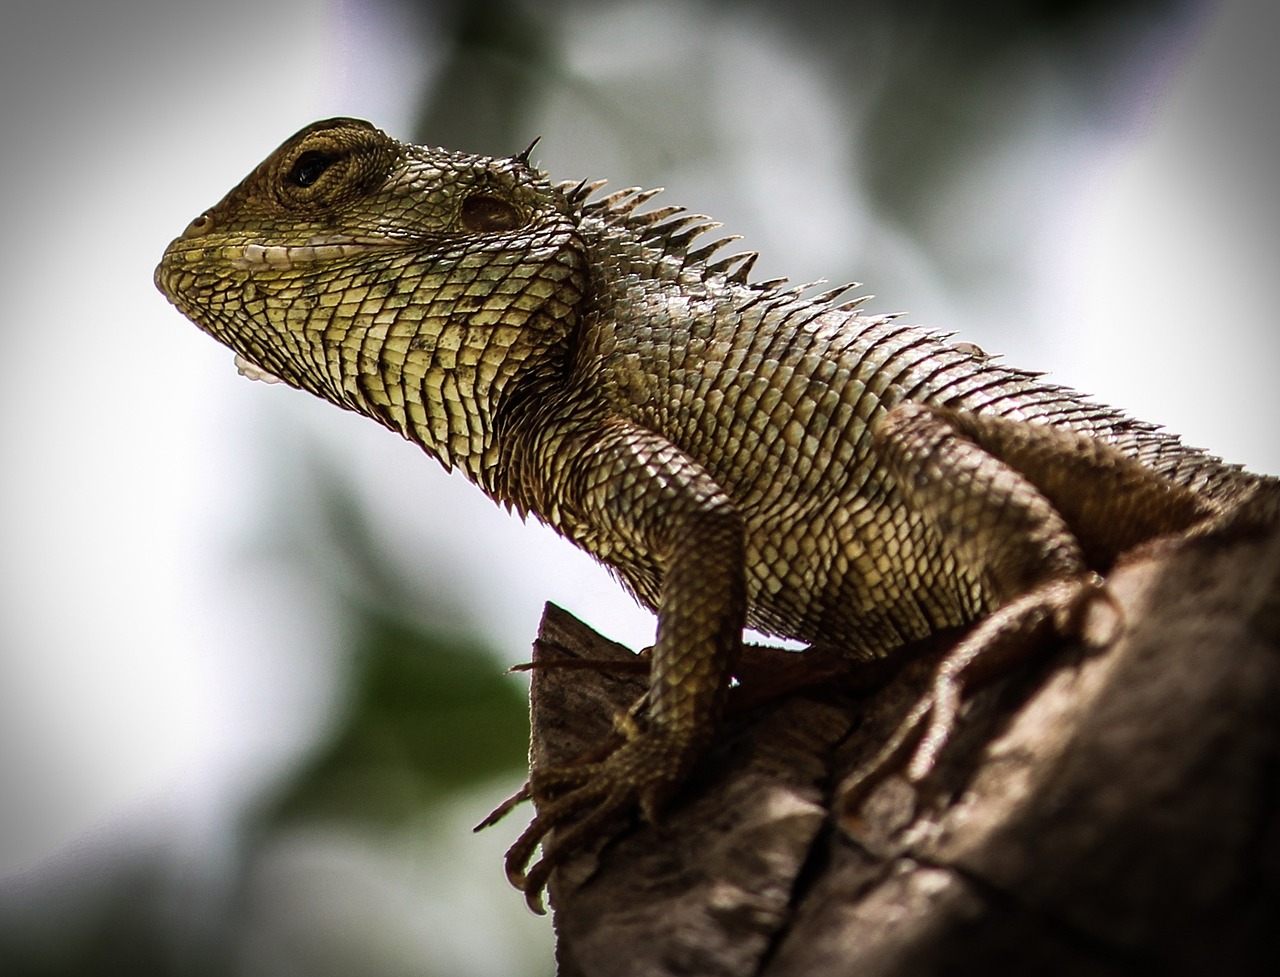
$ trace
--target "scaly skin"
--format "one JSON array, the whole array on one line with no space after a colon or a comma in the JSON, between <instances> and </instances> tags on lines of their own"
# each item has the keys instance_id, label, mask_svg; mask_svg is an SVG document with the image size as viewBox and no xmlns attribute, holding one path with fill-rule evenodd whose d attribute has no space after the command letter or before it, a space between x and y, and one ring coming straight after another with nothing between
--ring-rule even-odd
<instances>
[{"instance_id":1,"label":"scaly skin","mask_svg":"<svg viewBox=\"0 0 1280 977\"><path fill-rule=\"evenodd\" d=\"M746 624L870 661L943 628L980 621L879 760L845 789L849 798L911 752L910 776L924 777L949 732L974 661L1006 656L1047 629L1070 634L1081 606L1102 586L1097 575L1124 549L1153 536L1228 523L1275 522L1276 481L1242 472L1154 428L1024 372L1000 366L969 346L836 303L837 292L810 298L779 283L749 283L750 253L721 260L697 236L714 225L676 209L638 210L652 194L626 190L592 201L599 184L552 184L523 157L495 159L402 144L364 122L340 119L314 124L291 138L170 245L156 273L156 284L184 314L260 371L377 420L468 476L498 503L542 520L605 563L659 617L647 696L622 726L622 745L600 760L532 773L528 789L540 812L508 856L508 875L535 903L555 861L635 804L651 819L685 779L716 727ZM524 871L540 842L544 859Z\"/></svg>"}]
</instances>

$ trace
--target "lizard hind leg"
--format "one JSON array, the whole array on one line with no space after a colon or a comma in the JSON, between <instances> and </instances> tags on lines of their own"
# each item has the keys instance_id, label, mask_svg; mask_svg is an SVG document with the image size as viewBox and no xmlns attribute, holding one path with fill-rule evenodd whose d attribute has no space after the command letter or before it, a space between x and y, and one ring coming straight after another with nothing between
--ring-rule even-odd
<instances>
[{"instance_id":1,"label":"lizard hind leg","mask_svg":"<svg viewBox=\"0 0 1280 977\"><path fill-rule=\"evenodd\" d=\"M1105 589L1101 578L1093 571L1072 525L1041 486L1058 495L1064 479L1085 493L1091 485L1079 475L1114 466L1153 492L1165 490L1156 475L1146 479L1117 451L1057 429L996 418L988 430L985 418L915 404L899 406L883 418L876 432L877 447L894 476L911 518L923 522L943 540L966 576L980 582L985 603L994 608L940 663L927 690L876 755L840 785L837 807L847 815L887 775L900 771L914 784L928 776L955 727L965 697L984 682L1006 673L1052 633L1070 637L1079 633L1082 608Z\"/></svg>"},{"instance_id":2,"label":"lizard hind leg","mask_svg":"<svg viewBox=\"0 0 1280 977\"><path fill-rule=\"evenodd\" d=\"M1050 633L1071 633L1083 608L1097 594L1106 596L1102 579L1093 573L1078 578L1046 581L989 615L940 661L928 687L877 753L845 779L837 793L837 813L850 816L878 783L894 773L902 773L911 784L919 784L931 773L957 727L960 709L968 695L1030 657Z\"/></svg>"}]
</instances>

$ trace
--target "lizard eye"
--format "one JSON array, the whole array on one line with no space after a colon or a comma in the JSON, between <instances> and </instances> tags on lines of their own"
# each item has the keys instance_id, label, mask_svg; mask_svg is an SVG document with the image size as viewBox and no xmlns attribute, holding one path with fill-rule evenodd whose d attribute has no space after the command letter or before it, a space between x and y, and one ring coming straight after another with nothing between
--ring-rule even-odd
<instances>
[{"instance_id":1,"label":"lizard eye","mask_svg":"<svg viewBox=\"0 0 1280 977\"><path fill-rule=\"evenodd\" d=\"M293 164L286 176L286 180L295 187L305 188L314 185L325 171L329 169L340 157L337 153L314 150L302 152Z\"/></svg>"},{"instance_id":2,"label":"lizard eye","mask_svg":"<svg viewBox=\"0 0 1280 977\"><path fill-rule=\"evenodd\" d=\"M348 206L366 198L382 186L399 155L398 144L367 124L346 120L329 120L306 129L280 147L255 174L267 183L263 188L284 211L315 216Z\"/></svg>"},{"instance_id":3,"label":"lizard eye","mask_svg":"<svg viewBox=\"0 0 1280 977\"><path fill-rule=\"evenodd\" d=\"M460 219L463 226L468 230L474 232L493 232L513 230L526 223L517 208L502 198L488 193L475 193L465 199L461 205Z\"/></svg>"}]
</instances>

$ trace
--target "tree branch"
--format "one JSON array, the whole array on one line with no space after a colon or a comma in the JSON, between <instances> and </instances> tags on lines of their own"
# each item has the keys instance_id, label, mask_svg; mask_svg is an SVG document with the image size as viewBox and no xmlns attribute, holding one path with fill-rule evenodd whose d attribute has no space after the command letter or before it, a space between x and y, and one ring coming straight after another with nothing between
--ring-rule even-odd
<instances>
[{"instance_id":1,"label":"tree branch","mask_svg":"<svg viewBox=\"0 0 1280 977\"><path fill-rule=\"evenodd\" d=\"M1124 622L1100 609L1086 625L1100 652L1079 645L1047 649L1044 659L977 695L921 797L899 778L886 780L841 824L828 811L832 788L880 745L921 690L940 649L924 651L875 694L861 694L833 680L736 714L661 826L627 823L598 850L577 855L551 880L560 972L567 977L674 974L793 977L1034 972L1038 974L1272 974L1280 970L1280 645L1280 531L1269 536L1153 545L1123 562L1109 582ZM612 714L626 709L645 688L631 652L596 635L561 609L547 605L534 660L577 658L619 662L619 668L543 668L535 671L532 696L535 763L565 762L609 736Z\"/></svg>"}]
</instances>

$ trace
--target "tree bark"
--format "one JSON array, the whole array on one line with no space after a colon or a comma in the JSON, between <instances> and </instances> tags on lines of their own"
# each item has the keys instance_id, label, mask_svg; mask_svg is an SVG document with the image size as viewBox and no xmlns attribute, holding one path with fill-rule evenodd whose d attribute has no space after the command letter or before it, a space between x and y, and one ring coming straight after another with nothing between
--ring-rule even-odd
<instances>
[{"instance_id":1,"label":"tree bark","mask_svg":"<svg viewBox=\"0 0 1280 977\"><path fill-rule=\"evenodd\" d=\"M1039 660L975 695L937 769L918 793L897 777L884 781L851 817L836 818L829 809L835 785L880 745L921 690L942 649L923 650L878 691L862 694L835 680L737 712L660 826L628 822L604 843L567 861L551 879L559 972L566 977L657 975L922 977L929 974L1196 975L1280 974L1280 533L1271 534L1155 544L1124 560L1109 579L1116 610L1101 602L1086 624L1087 644L1047 646ZM534 763L563 762L599 743L645 686L630 653L548 604L534 657L616 660L619 669L536 669L532 693Z\"/></svg>"}]
</instances>

